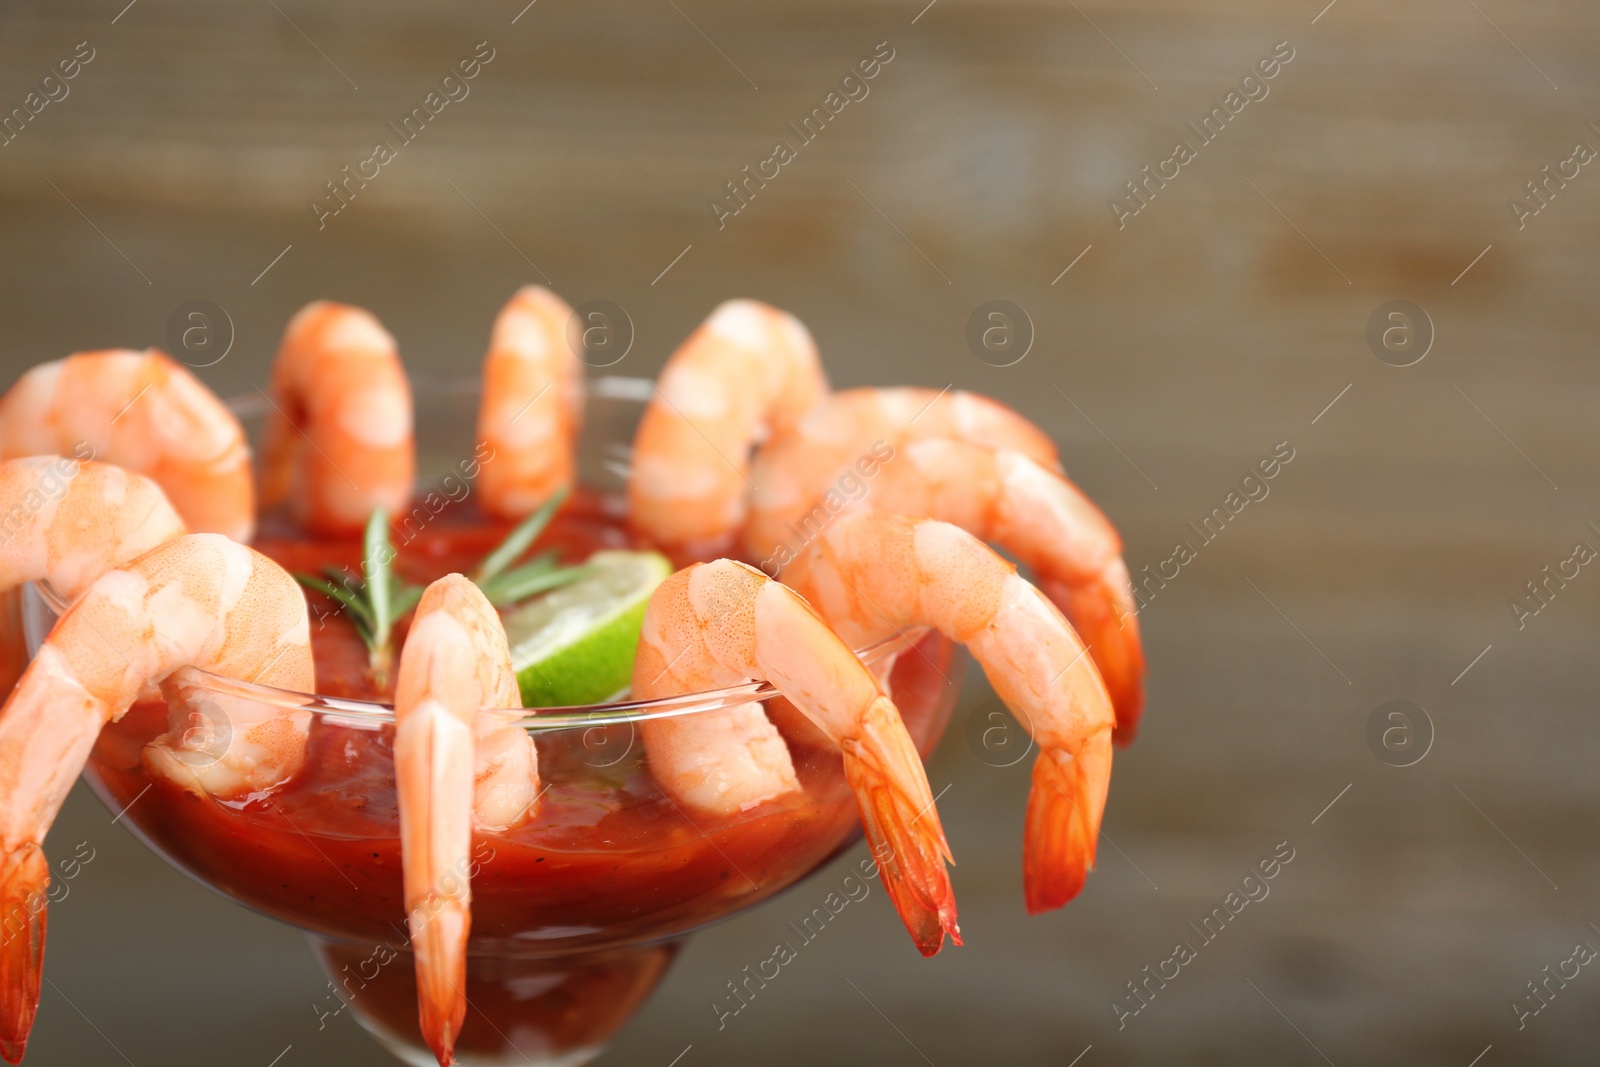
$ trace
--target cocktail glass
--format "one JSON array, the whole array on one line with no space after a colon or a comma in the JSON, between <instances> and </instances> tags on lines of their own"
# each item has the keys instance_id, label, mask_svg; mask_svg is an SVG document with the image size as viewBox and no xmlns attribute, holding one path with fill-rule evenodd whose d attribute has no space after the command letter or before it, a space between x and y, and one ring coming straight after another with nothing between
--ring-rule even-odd
<instances>
[{"instance_id":1,"label":"cocktail glass","mask_svg":"<svg viewBox=\"0 0 1600 1067\"><path fill-rule=\"evenodd\" d=\"M545 793L532 823L504 834L477 834L468 870L473 896L466 991L469 1007L456 1050L462 1065L576 1065L590 1060L655 989L688 933L768 899L819 869L859 837L859 821L840 758L767 684L755 683L665 699L530 711L522 722L536 738ZM229 744L228 709L264 705L311 717L307 765L285 788L235 801L197 796L146 772L139 759L143 745L168 729L172 710L160 699L142 703L104 730L84 771L94 790L148 846L186 874L246 906L301 928L329 980L328 1011L348 1009L400 1060L423 1067L435 1063L418 1030L413 959L407 948L391 750L393 710L376 702L282 691L192 671L179 699L197 763L219 758ZM655 787L644 754L639 724L654 718L699 714L762 702L788 739L803 792L726 818L686 809ZM953 709L962 664L942 636L920 632L903 633L861 652L864 660L885 674L912 737L925 756L936 745ZM622 524L622 488L632 431L652 386L644 380L610 377L591 380L580 469L587 507ZM418 384L419 484L436 484L456 504L471 448L476 382ZM53 591L29 587L11 604L30 656L55 620ZM235 406L248 423L260 410L246 400Z\"/></svg>"}]
</instances>

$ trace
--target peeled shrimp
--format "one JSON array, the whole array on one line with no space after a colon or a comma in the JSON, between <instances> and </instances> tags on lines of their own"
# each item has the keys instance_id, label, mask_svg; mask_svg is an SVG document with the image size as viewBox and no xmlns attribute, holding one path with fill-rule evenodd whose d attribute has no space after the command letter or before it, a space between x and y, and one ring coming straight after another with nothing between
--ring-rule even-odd
<instances>
[{"instance_id":1,"label":"peeled shrimp","mask_svg":"<svg viewBox=\"0 0 1600 1067\"><path fill-rule=\"evenodd\" d=\"M633 524L657 543L710 551L727 544L743 524L748 486L749 451L769 434L789 429L825 396L828 388L812 338L798 319L767 305L747 299L724 302L669 358L635 436L628 492Z\"/></svg>"},{"instance_id":2,"label":"peeled shrimp","mask_svg":"<svg viewBox=\"0 0 1600 1067\"><path fill-rule=\"evenodd\" d=\"M373 315L361 308L319 300L301 309L289 322L272 370L272 405L265 430L262 463L262 505L269 508L289 498L297 518L316 533L338 535L360 531L374 509L381 507L393 514L403 510L412 493L415 469L411 391L393 339Z\"/></svg>"},{"instance_id":3,"label":"peeled shrimp","mask_svg":"<svg viewBox=\"0 0 1600 1067\"><path fill-rule=\"evenodd\" d=\"M431 584L421 599L401 655L396 687L394 757L399 804L405 900L415 961L422 1035L442 1066L454 1063L453 1048L466 1013L466 946L470 925L469 853L473 826L496 831L513 825L529 814L540 790L533 739L518 725L521 703L506 637L494 608L472 581L453 573Z\"/></svg>"},{"instance_id":4,"label":"peeled shrimp","mask_svg":"<svg viewBox=\"0 0 1600 1067\"><path fill-rule=\"evenodd\" d=\"M1085 643L1109 690L1117 715L1116 741L1127 745L1136 733L1144 702L1144 661L1135 601L1118 534L1103 513L1070 481L1017 452L995 450L948 440L928 440L907 444L896 463L886 464L868 496L873 509L949 521L983 540L1000 545L1032 569L1044 594L1064 613Z\"/></svg>"},{"instance_id":5,"label":"peeled shrimp","mask_svg":"<svg viewBox=\"0 0 1600 1067\"><path fill-rule=\"evenodd\" d=\"M1052 446L1030 423L994 402L971 398L974 414L885 422L868 401L883 390L859 390L837 395L806 419L796 431L759 452L752 475L758 481L747 532L748 550L774 575L840 513L867 508L944 520L1005 548L1034 570L1041 587L1081 633L1111 692L1118 719L1117 740L1124 745L1134 738L1144 702L1144 663L1134 597L1118 533L1098 507L1058 471ZM851 467L851 460L864 452L871 463ZM903 413L911 404L896 400Z\"/></svg>"},{"instance_id":6,"label":"peeled shrimp","mask_svg":"<svg viewBox=\"0 0 1600 1067\"><path fill-rule=\"evenodd\" d=\"M799 595L748 566L725 559L680 570L656 589L647 608L633 673L633 696L642 699L709 690L763 678L769 681L843 751L845 775L858 801L862 822L896 908L924 956L938 952L946 934L960 944L955 904L945 865L951 858L919 755L895 707L874 676ZM733 814L800 789L788 750L758 704L644 722L641 729L653 777L669 795L691 807L716 814Z\"/></svg>"},{"instance_id":7,"label":"peeled shrimp","mask_svg":"<svg viewBox=\"0 0 1600 1067\"><path fill-rule=\"evenodd\" d=\"M0 589L8 589L29 581L48 579L70 602L99 576L188 531L161 489L148 478L109 464L50 455L0 461Z\"/></svg>"},{"instance_id":8,"label":"peeled shrimp","mask_svg":"<svg viewBox=\"0 0 1600 1067\"><path fill-rule=\"evenodd\" d=\"M571 306L546 288L526 285L511 298L495 320L483 373L483 388L478 419L478 437L485 459L478 481L481 508L491 515L517 519L534 511L560 489L570 486L575 479L576 449L584 400L584 373L567 333L573 314Z\"/></svg>"},{"instance_id":9,"label":"peeled shrimp","mask_svg":"<svg viewBox=\"0 0 1600 1067\"><path fill-rule=\"evenodd\" d=\"M0 590L8 590L26 582L47 579L66 600L73 600L98 576L187 531L160 487L147 478L108 464L59 456L37 456L0 462ZM0 664L0 695L10 691L27 662L20 653Z\"/></svg>"},{"instance_id":10,"label":"peeled shrimp","mask_svg":"<svg viewBox=\"0 0 1600 1067\"><path fill-rule=\"evenodd\" d=\"M810 600L844 640L857 648L910 627L931 626L970 649L1000 697L1039 744L1025 822L1024 877L1026 903L1030 914L1059 907L1077 894L1094 862L1098 833L1110 781L1114 716L1108 692L1073 629L1044 595L978 539L947 522L866 511L837 518L784 572L784 579Z\"/></svg>"},{"instance_id":11,"label":"peeled shrimp","mask_svg":"<svg viewBox=\"0 0 1600 1067\"><path fill-rule=\"evenodd\" d=\"M248 542L254 532L255 492L246 438L238 420L204 384L165 354L153 349L142 352L109 350L82 353L33 367L0 398L0 459L49 454L99 459L142 474L157 483L190 528Z\"/></svg>"},{"instance_id":12,"label":"peeled shrimp","mask_svg":"<svg viewBox=\"0 0 1600 1067\"><path fill-rule=\"evenodd\" d=\"M160 682L187 667L300 692L311 692L314 682L306 603L289 573L251 549L214 534L192 534L166 541L129 563L104 573L64 612L0 710L0 911L19 932L0 942L0 1054L14 1064L21 1059L37 1005L46 922L42 901L49 877L41 843L105 722L122 717L148 683ZM309 713L258 705L254 715L233 716L228 750L213 762L191 759L182 723L144 750L146 770L188 788L228 797L264 789L284 780L302 764Z\"/></svg>"},{"instance_id":13,"label":"peeled shrimp","mask_svg":"<svg viewBox=\"0 0 1600 1067\"><path fill-rule=\"evenodd\" d=\"M830 490L847 497L853 492L850 476L863 463L871 469L908 441L932 438L946 438L1021 451L1052 470L1059 470L1058 454L1052 439L1023 416L986 397L968 392L907 387L899 388L860 388L833 393L788 432L777 434L755 455L746 543L763 558L793 536L792 528L800 526Z\"/></svg>"}]
</instances>

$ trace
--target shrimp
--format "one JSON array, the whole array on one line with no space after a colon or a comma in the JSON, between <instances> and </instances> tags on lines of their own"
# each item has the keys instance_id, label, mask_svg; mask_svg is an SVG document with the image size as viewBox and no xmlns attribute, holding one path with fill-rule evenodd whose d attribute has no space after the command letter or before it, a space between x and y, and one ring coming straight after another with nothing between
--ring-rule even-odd
<instances>
[{"instance_id":1,"label":"shrimp","mask_svg":"<svg viewBox=\"0 0 1600 1067\"><path fill-rule=\"evenodd\" d=\"M1111 693L1118 717L1117 742L1125 745L1133 740L1144 703L1144 662L1133 592L1117 532L1103 513L1058 470L1052 446L1029 423L989 400L972 409L984 414L886 423L867 400L885 391L859 390L836 396L806 419L796 434L775 441L759 453L752 473L757 483L747 532L748 550L774 575L839 513L865 508L944 520L1013 553L1034 571L1043 590L1083 635Z\"/></svg>"},{"instance_id":2,"label":"shrimp","mask_svg":"<svg viewBox=\"0 0 1600 1067\"><path fill-rule=\"evenodd\" d=\"M876 510L941 519L1008 550L1034 571L1040 588L1066 616L1083 639L1108 688L1117 714L1116 742L1125 745L1134 739L1144 702L1144 660L1131 579L1121 555L1121 541L1108 519L1072 482L1018 452L990 449L949 440L913 441L902 450L899 462L885 466L870 493L871 506Z\"/></svg>"},{"instance_id":3,"label":"shrimp","mask_svg":"<svg viewBox=\"0 0 1600 1067\"><path fill-rule=\"evenodd\" d=\"M158 484L191 530L220 533L241 542L254 536L255 489L244 430L236 417L204 384L166 354L153 349L142 352L107 350L82 353L34 367L19 378L0 399L0 460L50 453L98 459L144 475Z\"/></svg>"},{"instance_id":4,"label":"shrimp","mask_svg":"<svg viewBox=\"0 0 1600 1067\"><path fill-rule=\"evenodd\" d=\"M517 723L523 712L505 633L494 608L477 587L460 574L451 574L431 584L422 597L401 655L395 698L394 760L399 803L405 901L414 953L422 1034L442 1066L454 1063L453 1048L466 1013L466 944L470 926L469 855L473 825L492 830L506 829L528 815L539 793L536 754L531 738Z\"/></svg>"},{"instance_id":5,"label":"shrimp","mask_svg":"<svg viewBox=\"0 0 1600 1067\"><path fill-rule=\"evenodd\" d=\"M26 582L46 580L70 602L98 577L161 543L188 532L161 489L147 478L112 465L58 456L37 456L0 462L0 590L9 590ZM0 693L9 692L26 664L26 654L16 654L0 665Z\"/></svg>"},{"instance_id":6,"label":"shrimp","mask_svg":"<svg viewBox=\"0 0 1600 1067\"><path fill-rule=\"evenodd\" d=\"M724 302L669 358L635 436L628 489L630 512L636 528L658 543L709 555L730 542L744 522L749 451L769 434L787 430L826 396L828 386L811 335L796 318L767 305L747 299Z\"/></svg>"},{"instance_id":7,"label":"shrimp","mask_svg":"<svg viewBox=\"0 0 1600 1067\"><path fill-rule=\"evenodd\" d=\"M46 923L42 902L49 878L41 843L105 722L122 717L147 684L171 679L186 667L302 692L312 691L314 680L307 609L299 588L287 572L253 550L215 534L190 534L166 541L136 559L101 575L62 615L0 710L0 910L7 935L0 943L0 1054L13 1063L20 1062L37 1006ZM233 721L227 751L211 763L195 758L182 723L144 749L146 770L190 788L226 798L275 786L302 764L309 713L272 707Z\"/></svg>"},{"instance_id":8,"label":"shrimp","mask_svg":"<svg viewBox=\"0 0 1600 1067\"><path fill-rule=\"evenodd\" d=\"M373 315L361 308L319 300L301 309L289 322L272 370L272 411L265 426L262 469L262 506L268 508L290 498L296 517L316 533L336 535L359 532L374 509L381 507L392 514L403 510L411 496L415 472L412 394L393 339Z\"/></svg>"},{"instance_id":9,"label":"shrimp","mask_svg":"<svg viewBox=\"0 0 1600 1067\"><path fill-rule=\"evenodd\" d=\"M758 452L752 465L749 522L745 540L758 557L766 557L788 538L830 490L845 497L860 492L861 475L872 478L878 466L892 457L895 449L912 440L946 438L1020 451L1051 470L1060 470L1057 448L1044 432L1016 412L984 396L967 392L906 387L853 389L832 394L787 433L778 434Z\"/></svg>"},{"instance_id":10,"label":"shrimp","mask_svg":"<svg viewBox=\"0 0 1600 1067\"><path fill-rule=\"evenodd\" d=\"M584 374L567 334L574 310L562 299L541 286L525 286L514 295L496 318L483 371L483 388L478 419L479 450L484 462L479 479L481 508L501 518L518 518L531 512L575 479L576 451L584 400Z\"/></svg>"},{"instance_id":11,"label":"shrimp","mask_svg":"<svg viewBox=\"0 0 1600 1067\"><path fill-rule=\"evenodd\" d=\"M798 594L743 564L724 559L680 570L657 588L647 607L633 673L633 695L641 699L708 690L763 678L769 681L842 750L846 777L857 799L863 824L891 898L922 954L937 954L946 935L960 945L955 903L945 864L952 859L920 758L895 706L876 678ZM655 779L669 795L697 810L729 815L800 789L787 747L758 704L648 721L641 725L647 758Z\"/></svg>"},{"instance_id":12,"label":"shrimp","mask_svg":"<svg viewBox=\"0 0 1600 1067\"><path fill-rule=\"evenodd\" d=\"M49 580L69 601L77 598L98 576L135 558L158 545L188 532L162 490L148 478L109 464L56 456L36 456L0 462L0 589L9 589L28 581Z\"/></svg>"},{"instance_id":13,"label":"shrimp","mask_svg":"<svg viewBox=\"0 0 1600 1067\"><path fill-rule=\"evenodd\" d=\"M1039 745L1025 821L1024 880L1026 906L1031 914L1059 907L1078 894L1094 862L1098 834L1110 780L1115 716L1107 690L1074 630L1045 596L978 539L950 523L878 512L863 512L839 517L784 572L785 581L813 603L844 640L857 647L909 627L932 626L973 652L994 689Z\"/></svg>"}]
</instances>

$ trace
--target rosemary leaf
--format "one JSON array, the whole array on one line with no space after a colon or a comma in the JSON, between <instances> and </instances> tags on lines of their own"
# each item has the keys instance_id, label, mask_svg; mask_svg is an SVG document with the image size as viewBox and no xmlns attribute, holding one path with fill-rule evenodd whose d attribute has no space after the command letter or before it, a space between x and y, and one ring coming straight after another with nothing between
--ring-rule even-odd
<instances>
[{"instance_id":1,"label":"rosemary leaf","mask_svg":"<svg viewBox=\"0 0 1600 1067\"><path fill-rule=\"evenodd\" d=\"M526 559L516 567L496 575L494 580L500 580L513 573L525 573L537 571L546 571L556 569L559 565L559 552L551 550Z\"/></svg>"},{"instance_id":2,"label":"rosemary leaf","mask_svg":"<svg viewBox=\"0 0 1600 1067\"><path fill-rule=\"evenodd\" d=\"M570 583L590 572L590 568L581 565L554 569L547 567L524 569L520 568L500 575L495 579L480 586L486 597L497 607L508 607L535 595Z\"/></svg>"},{"instance_id":3,"label":"rosemary leaf","mask_svg":"<svg viewBox=\"0 0 1600 1067\"><path fill-rule=\"evenodd\" d=\"M329 580L359 594L365 580L350 571L348 567L337 567L331 564L323 566L323 572Z\"/></svg>"},{"instance_id":4,"label":"rosemary leaf","mask_svg":"<svg viewBox=\"0 0 1600 1067\"><path fill-rule=\"evenodd\" d=\"M500 544L485 556L470 578L481 588L512 564L541 534L558 508L567 496L567 490L563 488L556 492L537 510L512 529Z\"/></svg>"},{"instance_id":5,"label":"rosemary leaf","mask_svg":"<svg viewBox=\"0 0 1600 1067\"><path fill-rule=\"evenodd\" d=\"M349 609L359 629L370 632L372 620L368 607L358 595L341 586L318 577L300 572L296 572L292 575L300 584L319 592Z\"/></svg>"},{"instance_id":6,"label":"rosemary leaf","mask_svg":"<svg viewBox=\"0 0 1600 1067\"><path fill-rule=\"evenodd\" d=\"M416 607L424 592L424 587L408 584L399 584L392 598L391 608L397 620L404 617Z\"/></svg>"},{"instance_id":7,"label":"rosemary leaf","mask_svg":"<svg viewBox=\"0 0 1600 1067\"><path fill-rule=\"evenodd\" d=\"M379 651L385 649L389 641L393 619L391 600L392 591L390 565L394 552L389 542L388 518L386 511L380 507L373 510L366 525L363 536L363 573L366 580L365 591L371 610L375 642Z\"/></svg>"}]
</instances>

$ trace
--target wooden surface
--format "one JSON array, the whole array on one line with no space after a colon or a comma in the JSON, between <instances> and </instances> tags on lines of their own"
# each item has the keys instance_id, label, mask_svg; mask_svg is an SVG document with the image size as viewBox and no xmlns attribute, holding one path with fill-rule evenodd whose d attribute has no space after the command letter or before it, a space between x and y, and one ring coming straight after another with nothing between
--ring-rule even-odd
<instances>
[{"instance_id":1,"label":"wooden surface","mask_svg":"<svg viewBox=\"0 0 1600 1067\"><path fill-rule=\"evenodd\" d=\"M694 940L656 998L620 1036L604 1064L895 1063L1591 1064L1599 1053L1600 974L1587 967L1520 1031L1511 1003L1582 939L1600 947L1595 821L1600 573L1586 567L1520 630L1508 602L1581 539L1598 549L1596 301L1600 172L1587 165L1521 230L1508 202L1581 141L1600 148L1596 8L1587 4L1449 0L1414 3L1136 3L596 4L497 2L463 13L414 5L188 4L9 5L0 17L0 103L9 108L84 39L96 56L0 155L0 355L5 376L79 348L165 344L168 315L190 298L221 304L238 331L229 356L199 373L224 395L260 385L285 319L306 300L331 296L373 308L416 368L473 371L494 312L515 286L547 275L568 299L606 298L628 309L638 340L620 370L648 375L718 299L754 295L796 311L815 331L836 384L953 384L1005 398L1057 436L1074 475L1123 529L1132 568L1154 565L1280 441L1296 458L1150 602L1142 617L1151 669L1145 733L1118 759L1098 870L1078 902L1047 917L1022 915L1019 847L1027 774L984 765L964 742L964 723L992 700L974 671L954 728L929 770L955 851L965 947L921 961L880 895L849 911L720 1032L710 1003L843 876L842 867ZM98 855L51 917L50 979L29 1064L387 1063L347 1016L316 1029L322 980L294 932L243 912L167 869L80 791L50 837L53 855L88 839ZM483 40L496 52L471 85L320 231L311 204ZM706 204L885 40L895 58L723 228ZM1120 1031L1112 1003L1282 841L1296 858ZM1281 40L1295 57L1120 230L1106 201L1157 163ZM1395 298L1422 305L1437 333L1426 359L1403 369L1378 361L1363 336L1373 310ZM968 316L991 298L1020 304L1037 331L1026 359L997 369L968 349ZM1368 718L1391 698L1424 707L1436 738L1416 766L1388 767L1367 744Z\"/></svg>"}]
</instances>

